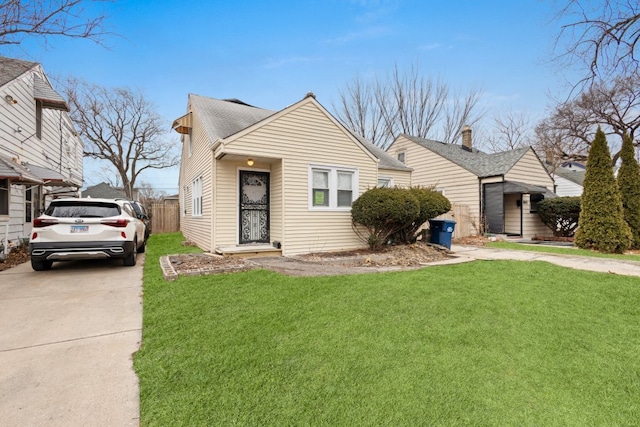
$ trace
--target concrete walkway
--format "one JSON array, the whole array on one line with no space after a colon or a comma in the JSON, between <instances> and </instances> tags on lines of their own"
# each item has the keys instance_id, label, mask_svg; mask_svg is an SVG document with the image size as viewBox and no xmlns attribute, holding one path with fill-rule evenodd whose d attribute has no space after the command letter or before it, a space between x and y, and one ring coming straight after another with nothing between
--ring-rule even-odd
<instances>
[{"instance_id":1,"label":"concrete walkway","mask_svg":"<svg viewBox=\"0 0 640 427\"><path fill-rule=\"evenodd\" d=\"M139 393L138 380L132 365L132 354L140 347L142 320L142 266L145 258L139 255L136 267L123 267L121 260L55 263L51 271L33 272L29 262L0 272L0 426L139 426Z\"/></svg>"},{"instance_id":2,"label":"concrete walkway","mask_svg":"<svg viewBox=\"0 0 640 427\"><path fill-rule=\"evenodd\" d=\"M481 260L510 260L533 261L544 261L565 267L582 270L633 276L640 276L640 262L605 258L563 255L521 250L511 250L491 248L478 246L456 245L452 245L452 250L458 257Z\"/></svg>"}]
</instances>

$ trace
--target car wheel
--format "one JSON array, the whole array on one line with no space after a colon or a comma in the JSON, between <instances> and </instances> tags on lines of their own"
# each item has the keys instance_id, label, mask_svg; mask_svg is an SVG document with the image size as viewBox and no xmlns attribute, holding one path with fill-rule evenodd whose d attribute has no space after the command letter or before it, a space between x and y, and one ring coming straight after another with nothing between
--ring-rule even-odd
<instances>
[{"instance_id":1,"label":"car wheel","mask_svg":"<svg viewBox=\"0 0 640 427\"><path fill-rule=\"evenodd\" d=\"M31 259L31 263L33 271L43 271L50 270L52 267L53 261L45 260L37 260Z\"/></svg>"},{"instance_id":2,"label":"car wheel","mask_svg":"<svg viewBox=\"0 0 640 427\"><path fill-rule=\"evenodd\" d=\"M136 247L137 245L137 241L138 240L134 241L134 248L131 252L131 253L126 256L123 260L123 265L126 266L135 266L137 261L137 251Z\"/></svg>"},{"instance_id":3,"label":"car wheel","mask_svg":"<svg viewBox=\"0 0 640 427\"><path fill-rule=\"evenodd\" d=\"M146 240L144 240L141 245L137 248L137 253L144 253L146 250Z\"/></svg>"}]
</instances>

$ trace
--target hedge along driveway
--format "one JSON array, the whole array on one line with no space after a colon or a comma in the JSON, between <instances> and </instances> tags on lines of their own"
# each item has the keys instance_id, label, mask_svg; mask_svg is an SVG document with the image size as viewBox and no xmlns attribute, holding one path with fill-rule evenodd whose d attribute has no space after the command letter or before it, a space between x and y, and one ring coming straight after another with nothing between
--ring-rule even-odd
<instances>
[{"instance_id":1,"label":"hedge along driveway","mask_svg":"<svg viewBox=\"0 0 640 427\"><path fill-rule=\"evenodd\" d=\"M452 425L563 425L634 424L640 415L640 329L640 288L636 278L574 271L538 262L477 262L401 273L311 278L297 278L261 271L216 276L181 278L169 284L146 262L143 347L134 360L141 382L142 425ZM147 255L149 260L158 254L153 239Z\"/></svg>"}]
</instances>

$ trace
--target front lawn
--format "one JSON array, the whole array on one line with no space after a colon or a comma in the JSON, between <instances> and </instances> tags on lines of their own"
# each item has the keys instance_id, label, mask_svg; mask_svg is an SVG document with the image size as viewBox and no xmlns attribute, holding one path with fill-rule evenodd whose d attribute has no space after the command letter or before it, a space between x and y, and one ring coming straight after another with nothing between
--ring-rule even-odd
<instances>
[{"instance_id":1,"label":"front lawn","mask_svg":"<svg viewBox=\"0 0 640 427\"><path fill-rule=\"evenodd\" d=\"M145 265L143 346L135 357L135 367L141 381L141 425L274 425L390 425L634 425L640 417L640 284L637 278L576 271L538 262L483 261L398 273L309 278L289 277L265 271L181 278L173 282L163 282L156 259L164 251L194 250L177 245L180 235L152 236Z\"/></svg>"}]
</instances>

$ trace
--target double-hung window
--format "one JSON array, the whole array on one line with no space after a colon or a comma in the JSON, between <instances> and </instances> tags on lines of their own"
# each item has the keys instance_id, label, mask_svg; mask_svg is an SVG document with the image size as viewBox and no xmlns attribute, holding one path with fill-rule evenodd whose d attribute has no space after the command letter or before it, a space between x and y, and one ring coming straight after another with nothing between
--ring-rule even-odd
<instances>
[{"instance_id":1,"label":"double-hung window","mask_svg":"<svg viewBox=\"0 0 640 427\"><path fill-rule=\"evenodd\" d=\"M202 216L202 177L200 176L193 180L192 187L192 216Z\"/></svg>"},{"instance_id":2,"label":"double-hung window","mask_svg":"<svg viewBox=\"0 0 640 427\"><path fill-rule=\"evenodd\" d=\"M356 169L330 166L310 166L309 171L309 180L310 184L309 193L309 208L315 210L331 209L342 210L349 210L356 197L356 191L358 187L358 175Z\"/></svg>"}]
</instances>

